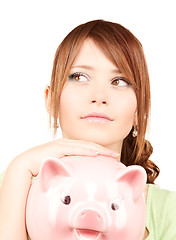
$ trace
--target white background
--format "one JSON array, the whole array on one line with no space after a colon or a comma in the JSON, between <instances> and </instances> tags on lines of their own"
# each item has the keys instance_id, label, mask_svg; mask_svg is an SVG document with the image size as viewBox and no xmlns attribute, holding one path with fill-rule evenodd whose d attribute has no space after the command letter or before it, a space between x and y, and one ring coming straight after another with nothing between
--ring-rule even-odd
<instances>
[{"instance_id":1,"label":"white background","mask_svg":"<svg viewBox=\"0 0 176 240\"><path fill-rule=\"evenodd\" d=\"M52 66L55 50L63 38L76 26L87 21L99 18L120 23L132 31L142 43L147 59L151 81L152 104L151 121L148 138L151 142L154 148L154 152L151 158L161 169L161 173L156 182L160 187L172 190L176 190L176 157L175 153L176 119L176 112L175 108L176 100L176 26L175 1L169 0L165 1L159 0L131 0L85 1L73 1L33 0L29 1L21 0L5 0L0 2L0 98L0 172L5 169L13 157L31 147L52 140L52 136L48 128L48 117L45 111L44 102L44 88L50 81Z\"/></svg>"}]
</instances>

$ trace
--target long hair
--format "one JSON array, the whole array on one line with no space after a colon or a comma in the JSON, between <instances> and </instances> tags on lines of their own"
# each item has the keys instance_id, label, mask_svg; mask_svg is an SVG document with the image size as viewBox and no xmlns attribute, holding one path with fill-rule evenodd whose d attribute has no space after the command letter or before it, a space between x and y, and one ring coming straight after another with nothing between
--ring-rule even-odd
<instances>
[{"instance_id":1,"label":"long hair","mask_svg":"<svg viewBox=\"0 0 176 240\"><path fill-rule=\"evenodd\" d=\"M74 29L66 36L57 49L54 60L50 88L52 114L50 113L50 120L52 115L54 120L54 132L56 135L57 129L57 122L60 97L63 87L68 77L72 65L76 56L84 41L88 38L92 40L101 48L104 53L119 69L131 82L135 92L137 100L137 126L138 134L135 138L132 136L133 128L123 142L121 157L121 162L127 166L132 165L140 165L146 170L148 183L154 183L154 181L159 174L159 169L149 158L153 151L151 144L145 138L146 131L150 112L150 86L148 70L142 46L138 39L127 29L122 26L123 25L102 20L95 20L80 25Z\"/></svg>"}]
</instances>

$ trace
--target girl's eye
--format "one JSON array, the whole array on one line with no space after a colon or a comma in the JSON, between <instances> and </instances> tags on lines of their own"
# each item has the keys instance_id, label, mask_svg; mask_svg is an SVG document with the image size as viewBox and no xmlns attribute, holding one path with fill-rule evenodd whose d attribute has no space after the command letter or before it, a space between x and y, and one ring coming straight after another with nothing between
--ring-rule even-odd
<instances>
[{"instance_id":1,"label":"girl's eye","mask_svg":"<svg viewBox=\"0 0 176 240\"><path fill-rule=\"evenodd\" d=\"M90 80L88 76L84 73L74 73L70 75L69 78L69 79L73 81L82 83L87 82L91 81Z\"/></svg>"},{"instance_id":2,"label":"girl's eye","mask_svg":"<svg viewBox=\"0 0 176 240\"><path fill-rule=\"evenodd\" d=\"M117 77L113 79L112 79L111 83L113 86L120 87L126 87L131 85L131 84L128 80L123 77Z\"/></svg>"}]
</instances>

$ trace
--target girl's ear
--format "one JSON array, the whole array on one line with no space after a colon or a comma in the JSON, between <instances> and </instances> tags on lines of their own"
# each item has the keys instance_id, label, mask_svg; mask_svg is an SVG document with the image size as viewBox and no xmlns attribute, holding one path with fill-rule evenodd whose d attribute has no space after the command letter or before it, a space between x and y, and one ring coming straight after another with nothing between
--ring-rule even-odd
<instances>
[{"instance_id":1,"label":"girl's ear","mask_svg":"<svg viewBox=\"0 0 176 240\"><path fill-rule=\"evenodd\" d=\"M137 111L135 111L133 123L133 126L137 126L138 124L138 120Z\"/></svg>"},{"instance_id":2,"label":"girl's ear","mask_svg":"<svg viewBox=\"0 0 176 240\"><path fill-rule=\"evenodd\" d=\"M51 105L51 101L50 88L51 87L47 86L44 91L45 99L45 107L48 113L50 114Z\"/></svg>"}]
</instances>

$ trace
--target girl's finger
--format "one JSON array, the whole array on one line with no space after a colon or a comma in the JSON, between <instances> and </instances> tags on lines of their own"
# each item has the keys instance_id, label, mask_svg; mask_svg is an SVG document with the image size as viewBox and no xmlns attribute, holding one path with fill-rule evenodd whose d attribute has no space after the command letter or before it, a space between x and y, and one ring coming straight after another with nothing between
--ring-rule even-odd
<instances>
[{"instance_id":1,"label":"girl's finger","mask_svg":"<svg viewBox=\"0 0 176 240\"><path fill-rule=\"evenodd\" d=\"M119 159L120 154L117 153L101 146L97 144L92 143L83 141L73 140L63 139L63 142L62 140L58 140L58 148L63 150L61 150L60 154L63 156L64 155L85 155L94 156L98 155L98 154L112 157L117 159L118 157Z\"/></svg>"}]
</instances>

